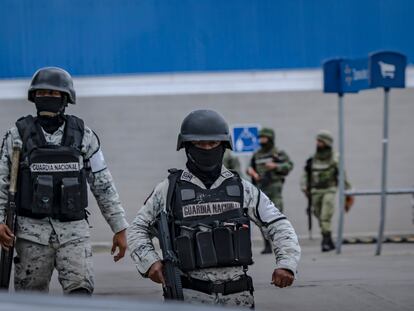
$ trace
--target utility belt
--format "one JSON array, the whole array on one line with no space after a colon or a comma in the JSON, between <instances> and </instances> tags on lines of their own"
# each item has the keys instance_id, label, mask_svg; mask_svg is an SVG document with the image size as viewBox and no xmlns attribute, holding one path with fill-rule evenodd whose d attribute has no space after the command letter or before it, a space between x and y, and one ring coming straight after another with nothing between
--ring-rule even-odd
<instances>
[{"instance_id":1,"label":"utility belt","mask_svg":"<svg viewBox=\"0 0 414 311\"><path fill-rule=\"evenodd\" d=\"M311 185L312 190L313 189L320 190L332 187L337 187L337 183L335 182L327 181L329 182L320 182L313 185Z\"/></svg>"},{"instance_id":2,"label":"utility belt","mask_svg":"<svg viewBox=\"0 0 414 311\"><path fill-rule=\"evenodd\" d=\"M180 269L184 271L191 271L196 269L214 267L242 266L246 266L253 263L251 246L250 225L250 219L246 216L242 216L235 218L225 218L223 215L231 214L238 211L223 212L223 214L208 217L199 221L175 221L179 234L174 241Z\"/></svg>"},{"instance_id":3,"label":"utility belt","mask_svg":"<svg viewBox=\"0 0 414 311\"><path fill-rule=\"evenodd\" d=\"M181 277L182 287L188 289L199 291L209 295L217 293L224 295L228 295L241 292L246 291L253 293L254 290L252 278L246 275L242 275L238 280L227 281L222 283L217 283L210 281L206 281L184 276Z\"/></svg>"}]
</instances>

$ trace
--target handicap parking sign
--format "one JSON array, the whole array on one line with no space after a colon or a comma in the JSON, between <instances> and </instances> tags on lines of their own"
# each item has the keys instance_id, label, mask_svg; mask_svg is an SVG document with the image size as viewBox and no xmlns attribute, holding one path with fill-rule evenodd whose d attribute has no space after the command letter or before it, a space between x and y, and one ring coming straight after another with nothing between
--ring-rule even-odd
<instances>
[{"instance_id":1,"label":"handicap parking sign","mask_svg":"<svg viewBox=\"0 0 414 311\"><path fill-rule=\"evenodd\" d=\"M232 136L233 140L233 151L237 153L248 153L256 151L259 147L259 140L258 138L260 126L256 124L248 124L242 125L233 126Z\"/></svg>"}]
</instances>

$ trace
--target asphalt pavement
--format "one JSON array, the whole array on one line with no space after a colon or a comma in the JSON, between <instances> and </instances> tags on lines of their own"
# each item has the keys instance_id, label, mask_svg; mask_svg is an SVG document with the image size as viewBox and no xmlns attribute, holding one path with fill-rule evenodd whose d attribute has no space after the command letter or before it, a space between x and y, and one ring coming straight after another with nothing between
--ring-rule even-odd
<instances>
[{"instance_id":1,"label":"asphalt pavement","mask_svg":"<svg viewBox=\"0 0 414 311\"><path fill-rule=\"evenodd\" d=\"M320 253L319 240L302 240L302 257L299 268L298 278L292 287L283 289L276 288L270 285L271 275L274 265L274 255L260 255L260 247L254 247L254 259L255 263L251 268L249 274L254 278L256 306L258 310L318 310L323 311L344 310L354 311L358 310L371 311L414 310L414 244L385 244L382 256L374 256L375 245L344 245L340 256L333 252L327 253ZM140 302L149 301L162 302L162 294L160 286L139 276L129 256L119 263L114 264L108 250L95 251L94 257L96 280L95 298L104 297L116 297ZM50 294L61 295L61 290L54 273Z\"/></svg>"}]
</instances>

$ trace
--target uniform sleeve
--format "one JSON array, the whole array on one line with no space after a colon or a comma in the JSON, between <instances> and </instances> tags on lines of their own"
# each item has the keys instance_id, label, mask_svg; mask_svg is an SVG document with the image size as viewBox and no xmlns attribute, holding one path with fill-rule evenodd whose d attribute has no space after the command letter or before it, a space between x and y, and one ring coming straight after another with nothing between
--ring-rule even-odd
<instances>
[{"instance_id":1,"label":"uniform sleeve","mask_svg":"<svg viewBox=\"0 0 414 311\"><path fill-rule=\"evenodd\" d=\"M284 175L288 175L293 168L294 167L293 163L290 159L287 153L283 151L280 151L278 154L277 158L278 158L277 164L278 164L275 170L276 170L277 173Z\"/></svg>"},{"instance_id":2,"label":"uniform sleeve","mask_svg":"<svg viewBox=\"0 0 414 311\"><path fill-rule=\"evenodd\" d=\"M103 216L113 232L117 233L127 228L128 224L125 217L125 213L121 203L120 198L114 183L111 173L106 165L97 135L90 130L89 128L85 127L84 142L84 147L85 159L88 166L87 173L87 177L91 192L92 192L95 198Z\"/></svg>"},{"instance_id":3,"label":"uniform sleeve","mask_svg":"<svg viewBox=\"0 0 414 311\"><path fill-rule=\"evenodd\" d=\"M260 227L263 233L268 240L271 241L273 250L274 250L276 262L276 268L281 268L290 270L295 276L297 269L298 263L300 259L301 251L296 233L290 222L287 219L285 215L281 213L269 198L262 192L246 181L243 180L245 192L245 206L248 206L250 218Z\"/></svg>"},{"instance_id":4,"label":"uniform sleeve","mask_svg":"<svg viewBox=\"0 0 414 311\"><path fill-rule=\"evenodd\" d=\"M0 223L4 223L5 219L7 205L8 199L8 190L10 182L10 162L12 146L12 139L9 130L4 137L2 141L0 153Z\"/></svg>"},{"instance_id":5,"label":"uniform sleeve","mask_svg":"<svg viewBox=\"0 0 414 311\"><path fill-rule=\"evenodd\" d=\"M300 187L303 192L305 192L307 190L308 180L308 175L306 171L304 170L302 174L302 176L300 182Z\"/></svg>"},{"instance_id":6,"label":"uniform sleeve","mask_svg":"<svg viewBox=\"0 0 414 311\"><path fill-rule=\"evenodd\" d=\"M138 212L132 224L128 229L128 245L132 259L141 275L145 276L153 263L161 259L155 250L152 241L155 223L160 213L165 207L168 188L168 180L166 180L159 184Z\"/></svg>"}]
</instances>

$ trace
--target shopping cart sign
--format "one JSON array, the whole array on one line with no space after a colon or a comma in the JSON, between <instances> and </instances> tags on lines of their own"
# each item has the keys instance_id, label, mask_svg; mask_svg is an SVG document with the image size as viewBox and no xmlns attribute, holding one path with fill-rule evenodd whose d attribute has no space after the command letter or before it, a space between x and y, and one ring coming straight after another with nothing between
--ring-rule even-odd
<instances>
[{"instance_id":1,"label":"shopping cart sign","mask_svg":"<svg viewBox=\"0 0 414 311\"><path fill-rule=\"evenodd\" d=\"M370 75L369 80L370 87L397 88L405 88L405 72L407 61L406 56L402 54L397 52L385 51L376 52L369 55L369 71Z\"/></svg>"}]
</instances>

